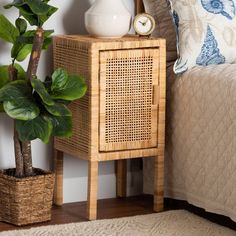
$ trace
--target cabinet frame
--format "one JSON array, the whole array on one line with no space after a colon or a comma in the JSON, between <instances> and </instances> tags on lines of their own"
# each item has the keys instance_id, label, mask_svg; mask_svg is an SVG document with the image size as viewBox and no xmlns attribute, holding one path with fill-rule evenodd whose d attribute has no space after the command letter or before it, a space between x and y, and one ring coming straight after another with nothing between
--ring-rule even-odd
<instances>
[{"instance_id":1,"label":"cabinet frame","mask_svg":"<svg viewBox=\"0 0 236 236\"><path fill-rule=\"evenodd\" d=\"M141 38L137 36L127 36L120 39L99 39L84 35L62 35L54 38L54 68L62 67L67 70L70 74L81 74L86 78L86 82L88 86L88 91L85 97L80 100L74 102L70 105L73 115L73 126L74 134L70 139L54 138L55 160L55 166L57 182L55 190L55 204L60 205L63 203L62 193L63 189L62 183L63 175L63 152L76 157L89 161L88 204L88 219L96 219L97 212L97 184L98 162L102 161L119 160L119 169L122 173L122 164L127 159L142 157L155 157L155 174L154 209L160 212L163 208L164 155L165 133L165 115L166 93L166 48L164 39L148 38ZM100 151L100 126L101 116L100 105L101 99L100 95L102 87L100 83L101 58L100 58L102 52L141 50L146 51L151 50L158 51L156 62L159 65L156 67L157 73L156 83L153 83L153 90L152 103L157 109L157 117L153 117L155 123L153 127L157 127L157 133L152 132L152 135L156 136L155 142L146 146L141 144L131 148L127 145L117 149L108 148ZM123 183L126 181L117 181L118 183ZM125 189L118 186L118 189ZM124 176L123 172L120 176Z\"/></svg>"}]
</instances>

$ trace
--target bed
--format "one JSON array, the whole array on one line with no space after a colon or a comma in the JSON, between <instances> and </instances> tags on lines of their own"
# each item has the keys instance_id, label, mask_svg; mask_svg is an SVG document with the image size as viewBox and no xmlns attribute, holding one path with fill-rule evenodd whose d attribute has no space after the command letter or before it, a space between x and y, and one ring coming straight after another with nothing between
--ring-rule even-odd
<instances>
[{"instance_id":1,"label":"bed","mask_svg":"<svg viewBox=\"0 0 236 236\"><path fill-rule=\"evenodd\" d=\"M172 51L172 55L167 60L167 123L165 169L165 197L181 200L185 200L194 205L203 208L207 211L220 214L227 216L236 221L236 111L236 64L213 65L205 67L195 67L182 75L176 77L173 72L174 55ZM153 190L152 168L153 164L149 160L144 160L144 193L151 193ZM136 6L137 12L144 12L142 0L136 0ZM149 0L149 2L156 1L158 6L158 0ZM146 9L150 6L145 5Z\"/></svg>"}]
</instances>

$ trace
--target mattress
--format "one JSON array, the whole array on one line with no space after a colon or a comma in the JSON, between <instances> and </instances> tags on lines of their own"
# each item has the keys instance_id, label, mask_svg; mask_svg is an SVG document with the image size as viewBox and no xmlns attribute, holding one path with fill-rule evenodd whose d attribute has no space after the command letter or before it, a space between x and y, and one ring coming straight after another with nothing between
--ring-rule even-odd
<instances>
[{"instance_id":1,"label":"mattress","mask_svg":"<svg viewBox=\"0 0 236 236\"><path fill-rule=\"evenodd\" d=\"M206 67L196 67L185 73L175 78L172 72L172 65L169 64L167 80L167 119L165 173L165 196L176 199L185 200L194 205L203 208L208 211L220 214L227 216L236 221L236 64L213 65ZM152 163L145 159L144 164L144 192L149 192L153 191L153 178L150 172L153 171Z\"/></svg>"}]
</instances>

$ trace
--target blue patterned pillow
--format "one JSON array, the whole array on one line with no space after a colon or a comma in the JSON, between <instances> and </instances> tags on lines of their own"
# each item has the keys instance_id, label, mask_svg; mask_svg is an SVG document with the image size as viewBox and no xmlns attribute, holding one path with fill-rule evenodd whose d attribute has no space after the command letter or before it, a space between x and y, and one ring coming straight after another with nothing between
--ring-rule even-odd
<instances>
[{"instance_id":1,"label":"blue patterned pillow","mask_svg":"<svg viewBox=\"0 0 236 236\"><path fill-rule=\"evenodd\" d=\"M175 73L181 73L197 65L204 66L212 64L232 63L236 61L236 0L168 0L170 1L173 20L176 26L177 40L178 58L174 66Z\"/></svg>"}]
</instances>

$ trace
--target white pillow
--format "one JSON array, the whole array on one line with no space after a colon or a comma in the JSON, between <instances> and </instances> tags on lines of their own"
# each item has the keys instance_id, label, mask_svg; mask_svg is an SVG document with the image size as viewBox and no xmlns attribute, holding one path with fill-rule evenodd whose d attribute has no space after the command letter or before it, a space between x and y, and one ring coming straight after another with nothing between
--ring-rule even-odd
<instances>
[{"instance_id":1,"label":"white pillow","mask_svg":"<svg viewBox=\"0 0 236 236\"><path fill-rule=\"evenodd\" d=\"M172 16L176 26L177 40L178 58L174 66L174 72L178 74L183 72L197 65L204 66L212 64L216 64L231 63L236 61L236 0L169 0L171 4L171 8Z\"/></svg>"}]
</instances>

